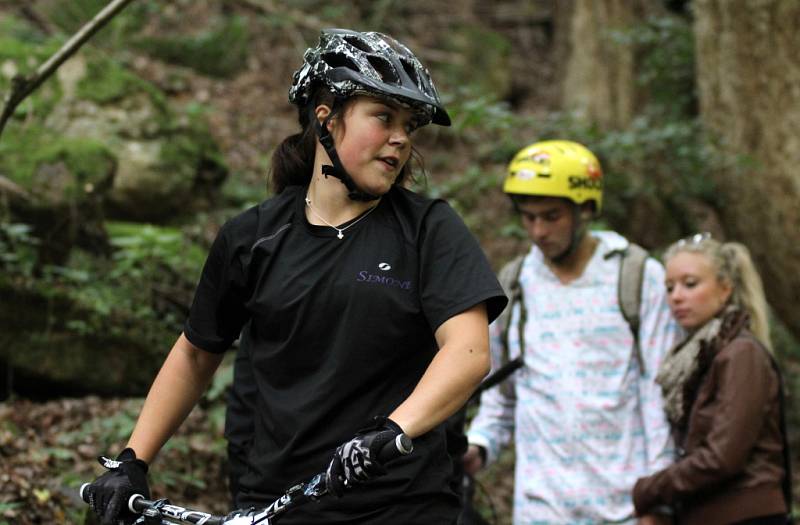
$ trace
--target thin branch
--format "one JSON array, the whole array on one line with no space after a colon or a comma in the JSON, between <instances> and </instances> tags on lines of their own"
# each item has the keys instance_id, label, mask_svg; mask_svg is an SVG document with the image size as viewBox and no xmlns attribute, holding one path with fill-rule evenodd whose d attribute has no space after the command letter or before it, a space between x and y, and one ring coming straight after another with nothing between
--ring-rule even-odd
<instances>
[{"instance_id":1,"label":"thin branch","mask_svg":"<svg viewBox=\"0 0 800 525\"><path fill-rule=\"evenodd\" d=\"M86 24L65 43L61 48L36 70L34 74L28 77L18 75L12 78L11 89L5 100L5 105L0 120L0 137L6 124L18 105L56 71L58 67L70 57L100 29L106 25L113 17L134 0L113 0L96 15L91 21Z\"/></svg>"}]
</instances>

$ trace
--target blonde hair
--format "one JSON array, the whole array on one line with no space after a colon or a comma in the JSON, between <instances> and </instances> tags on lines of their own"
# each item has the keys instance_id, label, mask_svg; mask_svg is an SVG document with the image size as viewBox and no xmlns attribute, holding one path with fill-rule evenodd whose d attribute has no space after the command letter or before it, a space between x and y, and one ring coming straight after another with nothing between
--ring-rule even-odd
<instances>
[{"instance_id":1,"label":"blonde hair","mask_svg":"<svg viewBox=\"0 0 800 525\"><path fill-rule=\"evenodd\" d=\"M731 285L732 291L729 302L747 312L750 317L750 330L771 353L772 347L769 331L768 310L762 281L746 246L736 242L727 242L723 243L704 235L697 235L672 244L665 253L665 261L682 252L697 253L705 256L712 263L719 281Z\"/></svg>"}]
</instances>

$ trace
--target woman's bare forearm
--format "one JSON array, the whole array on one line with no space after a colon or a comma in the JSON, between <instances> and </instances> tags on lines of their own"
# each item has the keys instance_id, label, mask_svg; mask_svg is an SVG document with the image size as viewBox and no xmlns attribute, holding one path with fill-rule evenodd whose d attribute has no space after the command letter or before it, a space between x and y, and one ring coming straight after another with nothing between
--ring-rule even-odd
<instances>
[{"instance_id":1,"label":"woman's bare forearm","mask_svg":"<svg viewBox=\"0 0 800 525\"><path fill-rule=\"evenodd\" d=\"M412 393L390 416L412 439L430 430L445 420L463 406L488 372L490 367L488 327L485 305L481 304L455 316L444 323L436 332L437 341L440 345L440 349Z\"/></svg>"},{"instance_id":2,"label":"woman's bare forearm","mask_svg":"<svg viewBox=\"0 0 800 525\"><path fill-rule=\"evenodd\" d=\"M175 343L152 385L146 399L128 444L135 451L138 458L150 463L164 444L174 433L191 411L207 387L223 356L222 354L214 354L201 350L190 343L182 334Z\"/></svg>"}]
</instances>

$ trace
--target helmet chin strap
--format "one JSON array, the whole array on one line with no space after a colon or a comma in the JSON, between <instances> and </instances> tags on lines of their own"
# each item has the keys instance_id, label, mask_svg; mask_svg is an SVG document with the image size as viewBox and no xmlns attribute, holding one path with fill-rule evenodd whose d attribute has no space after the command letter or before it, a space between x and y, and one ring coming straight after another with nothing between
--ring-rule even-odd
<instances>
[{"instance_id":1,"label":"helmet chin strap","mask_svg":"<svg viewBox=\"0 0 800 525\"><path fill-rule=\"evenodd\" d=\"M322 123L314 116L313 118L319 140L331 160L332 165L323 164L322 168L322 172L325 177L332 176L340 180L346 187L348 191L348 196L352 201L368 202L380 199L381 195L375 195L367 192L358 187L355 182L342 165L335 147L333 137L326 125L333 114L329 114Z\"/></svg>"},{"instance_id":2,"label":"helmet chin strap","mask_svg":"<svg viewBox=\"0 0 800 525\"><path fill-rule=\"evenodd\" d=\"M569 246L560 254L553 258L552 261L557 264L561 263L568 259L577 249L587 230L587 224L580 218L580 207L576 205L574 209L573 222L579 226L573 227Z\"/></svg>"}]
</instances>

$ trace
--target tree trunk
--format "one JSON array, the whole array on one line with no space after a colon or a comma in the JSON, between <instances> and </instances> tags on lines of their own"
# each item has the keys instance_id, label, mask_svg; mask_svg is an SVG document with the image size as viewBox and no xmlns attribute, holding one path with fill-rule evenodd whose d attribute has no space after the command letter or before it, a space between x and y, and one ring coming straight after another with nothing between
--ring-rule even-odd
<instances>
[{"instance_id":1,"label":"tree trunk","mask_svg":"<svg viewBox=\"0 0 800 525\"><path fill-rule=\"evenodd\" d=\"M729 233L749 247L761 272L770 304L796 337L800 337L800 313L795 306L800 298L800 273L796 270L800 257L800 64L800 3L795 0L694 0L698 85L701 116L708 128L722 139L723 146L730 154L744 156L749 159L716 176L724 203L722 214Z\"/></svg>"},{"instance_id":2,"label":"tree trunk","mask_svg":"<svg viewBox=\"0 0 800 525\"><path fill-rule=\"evenodd\" d=\"M561 105L565 110L576 112L605 129L620 129L629 124L643 100L635 78L636 50L634 45L627 44L614 37L614 31L628 32L635 24L650 15L661 11L660 2L653 0L597 0L593 1L570 0L556 2L556 18L557 58L556 63L560 65Z\"/></svg>"}]
</instances>

